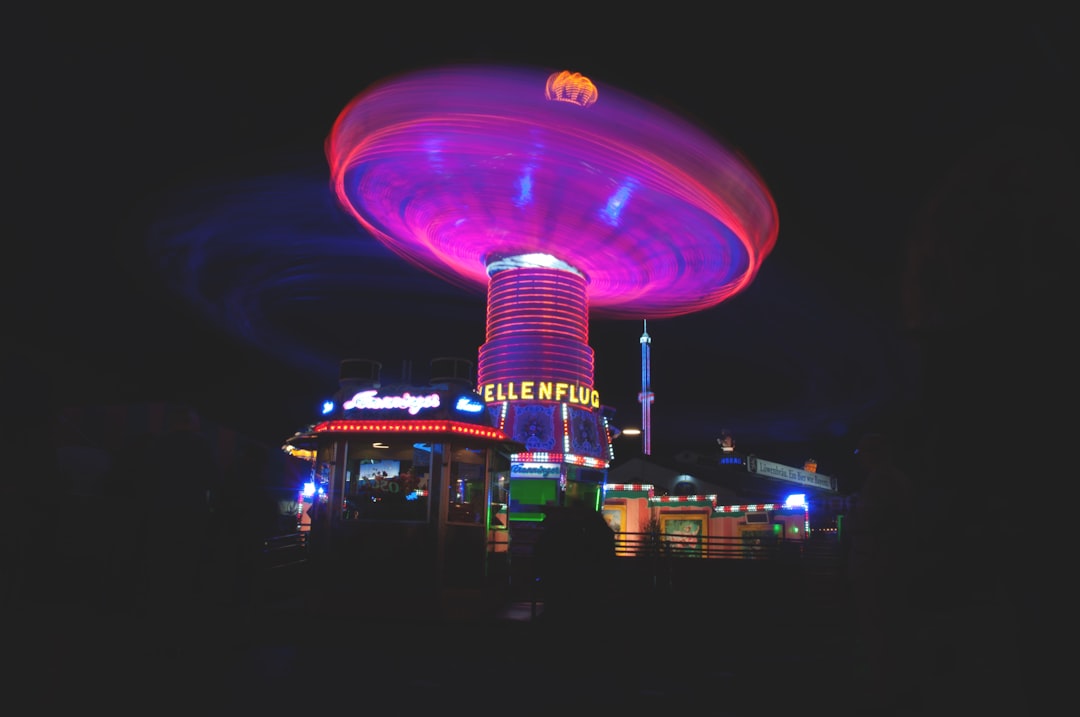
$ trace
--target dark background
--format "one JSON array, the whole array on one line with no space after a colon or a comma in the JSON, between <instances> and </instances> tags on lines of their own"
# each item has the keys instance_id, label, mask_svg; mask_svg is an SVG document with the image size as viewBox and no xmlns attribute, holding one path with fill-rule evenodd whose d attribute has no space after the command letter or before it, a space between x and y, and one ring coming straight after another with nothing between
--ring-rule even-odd
<instances>
[{"instance_id":1,"label":"dark background","mask_svg":"<svg viewBox=\"0 0 1080 717\"><path fill-rule=\"evenodd\" d=\"M745 154L773 193L781 218L777 245L748 290L707 312L649 323L653 352L653 454L715 450L715 438L729 429L739 449L794 466L813 455L826 475L841 472L859 433L873 426L908 432L926 413L926 334L947 335L956 325L1002 321L1001 342L988 342L994 371L1006 373L1012 357L1032 351L1030 334L1064 333L1071 325L1037 294L1062 283L1064 252L1075 237L1065 209L1075 201L1075 22L1031 10L924 15L905 8L832 14L819 8L697 11L665 6L663 14L603 13L571 8L334 9L263 6L259 11L151 9L114 15L91 5L16 13L10 20L7 67L9 178L5 282L12 363L4 373L22 416L40 416L65 403L160 400L190 403L208 417L275 446L313 418L320 399L334 390L339 359L381 360L384 381L404 374L422 382L430 358L448 355L474 359L484 339L484 296L460 291L398 260L347 219L331 198L322 144L340 110L369 84L398 72L449 62L514 63L577 71L687 115ZM596 351L596 386L622 426L640 424L640 322L592 322L590 344ZM1014 341L1015 305L1038 308L1040 329ZM621 457L640 450L620 443Z\"/></svg>"}]
</instances>

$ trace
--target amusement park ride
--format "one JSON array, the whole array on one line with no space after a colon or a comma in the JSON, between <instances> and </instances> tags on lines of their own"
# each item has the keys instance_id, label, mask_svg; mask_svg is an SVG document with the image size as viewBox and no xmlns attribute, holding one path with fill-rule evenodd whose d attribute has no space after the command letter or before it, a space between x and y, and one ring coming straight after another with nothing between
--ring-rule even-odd
<instances>
[{"instance_id":1,"label":"amusement park ride","mask_svg":"<svg viewBox=\"0 0 1080 717\"><path fill-rule=\"evenodd\" d=\"M290 443L310 445L333 506L331 522L360 531L368 511L351 508L366 467L372 444L396 443L395 469L419 471L427 485L424 510L413 509L408 519L431 529L438 574L500 549L492 530L541 520L552 506L600 509L612 453L612 428L594 381L594 353L588 342L590 313L607 318L669 318L710 308L747 288L777 241L778 211L763 181L741 156L683 118L629 94L569 71L548 73L531 68L464 65L417 71L380 82L360 94L340 113L326 142L332 187L342 207L368 232L405 260L453 284L487 291L486 341L479 349L475 395L466 397L458 380L428 390L438 419L427 420L428 407L405 403L416 388L380 386L377 371L360 384L345 375L334 413ZM641 336L643 450L649 454L651 431L650 338L646 330ZM464 423L454 413L459 405L483 406Z\"/></svg>"}]
</instances>

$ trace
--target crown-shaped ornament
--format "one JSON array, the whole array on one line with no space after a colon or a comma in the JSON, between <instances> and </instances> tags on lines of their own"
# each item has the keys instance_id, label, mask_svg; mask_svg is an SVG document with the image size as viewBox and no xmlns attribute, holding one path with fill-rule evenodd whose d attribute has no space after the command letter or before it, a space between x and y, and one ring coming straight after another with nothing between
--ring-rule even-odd
<instances>
[{"instance_id":1,"label":"crown-shaped ornament","mask_svg":"<svg viewBox=\"0 0 1080 717\"><path fill-rule=\"evenodd\" d=\"M574 103L584 107L590 106L596 102L598 97L598 90L591 80L577 72L572 73L566 70L549 75L546 85L546 95L549 100L553 100Z\"/></svg>"}]
</instances>

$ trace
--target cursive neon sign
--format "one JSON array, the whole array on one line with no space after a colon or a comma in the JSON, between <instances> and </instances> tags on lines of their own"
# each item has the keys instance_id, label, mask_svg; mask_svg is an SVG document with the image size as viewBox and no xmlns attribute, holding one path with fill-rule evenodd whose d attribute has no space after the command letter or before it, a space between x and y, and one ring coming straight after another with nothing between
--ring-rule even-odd
<instances>
[{"instance_id":1,"label":"cursive neon sign","mask_svg":"<svg viewBox=\"0 0 1080 717\"><path fill-rule=\"evenodd\" d=\"M456 410L471 413L478 413L482 411L484 407L483 404L469 397L462 396L464 397L459 397L455 406Z\"/></svg>"},{"instance_id":2,"label":"cursive neon sign","mask_svg":"<svg viewBox=\"0 0 1080 717\"><path fill-rule=\"evenodd\" d=\"M400 395L378 396L376 390L369 390L356 393L353 397L343 403L343 408L351 410L406 410L411 415L416 415L421 409L440 407L440 398L438 394L434 393L423 396L414 396L407 392Z\"/></svg>"}]
</instances>

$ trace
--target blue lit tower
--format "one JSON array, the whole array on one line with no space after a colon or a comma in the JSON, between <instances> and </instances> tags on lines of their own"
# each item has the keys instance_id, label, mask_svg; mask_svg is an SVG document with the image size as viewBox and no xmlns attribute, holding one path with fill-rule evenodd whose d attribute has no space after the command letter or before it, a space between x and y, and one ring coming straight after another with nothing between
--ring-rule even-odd
<instances>
[{"instance_id":1,"label":"blue lit tower","mask_svg":"<svg viewBox=\"0 0 1080 717\"><path fill-rule=\"evenodd\" d=\"M651 339L647 331L647 320L643 320L643 333L640 339L641 351L641 373L642 380L641 391L638 395L638 399L642 406L642 440L643 452L646 456L651 454L651 405L654 400L654 394L651 389Z\"/></svg>"}]
</instances>

